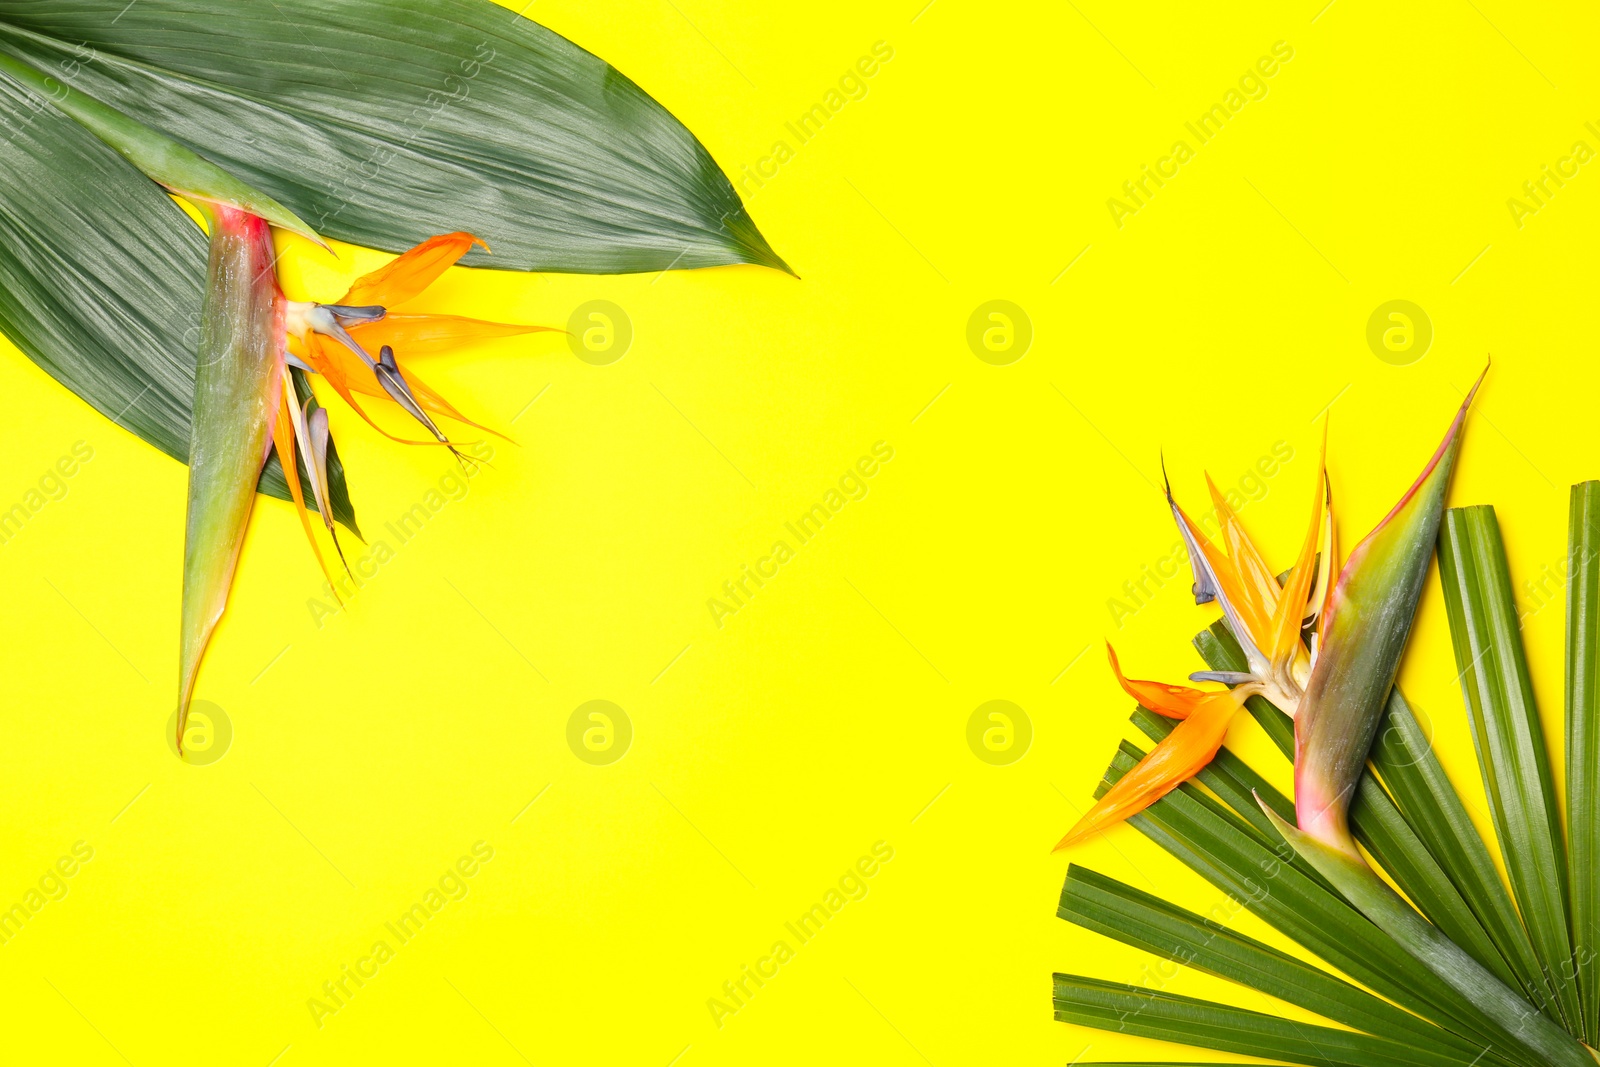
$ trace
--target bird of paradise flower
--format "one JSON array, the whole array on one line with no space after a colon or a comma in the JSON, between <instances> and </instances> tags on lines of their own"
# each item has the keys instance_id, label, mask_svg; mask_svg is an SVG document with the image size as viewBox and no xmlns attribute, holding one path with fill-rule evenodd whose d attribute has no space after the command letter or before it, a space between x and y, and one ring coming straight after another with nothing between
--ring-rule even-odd
<instances>
[{"instance_id":1,"label":"bird of paradise flower","mask_svg":"<svg viewBox=\"0 0 1600 1067\"><path fill-rule=\"evenodd\" d=\"M197 380L186 533L177 743L181 751L189 707L206 648L226 606L251 511L260 469L274 448L279 455L293 502L319 565L335 584L310 520L306 489L342 561L328 490L326 409L297 401L290 368L320 375L363 419L388 438L404 444L443 445L465 463L471 462L437 424L436 416L494 433L466 416L401 364L397 350L407 356L448 351L465 344L552 329L544 326L495 323L449 315L394 312L415 299L480 239L468 233L450 233L426 240L383 267L356 280L338 303L287 301L278 280L270 226L264 217L232 205L196 197L194 201L208 221L212 241ZM355 398L356 392L391 401L429 432L432 442L397 437L379 425ZM309 486L301 485L296 456L305 467Z\"/></svg>"},{"instance_id":2,"label":"bird of paradise flower","mask_svg":"<svg viewBox=\"0 0 1600 1067\"><path fill-rule=\"evenodd\" d=\"M1324 435L1311 519L1296 562L1282 585L1219 488L1207 478L1226 553L1209 539L1176 501L1169 483L1165 488L1168 507L1176 521L1194 569L1196 603L1217 601L1246 654L1249 672L1196 672L1189 680L1227 683L1230 688L1214 691L1125 677L1110 642L1106 646L1111 669L1122 689L1149 710L1180 721L1178 726L1089 810L1056 846L1058 851L1141 811L1202 770L1218 752L1236 712L1249 696L1260 694L1293 716L1316 659L1316 625L1328 613L1336 551L1331 489L1326 474L1326 439ZM1306 627L1313 627L1310 649L1302 639Z\"/></svg>"},{"instance_id":3,"label":"bird of paradise flower","mask_svg":"<svg viewBox=\"0 0 1600 1067\"><path fill-rule=\"evenodd\" d=\"M206 648L227 604L263 466L276 449L293 501L320 566L332 580L309 518L306 489L339 553L329 489L327 412L310 401L299 403L290 368L321 375L346 402L381 433L401 443L441 445L469 463L439 426L436 416L483 430L402 365L401 358L452 349L468 343L550 329L402 310L475 244L488 246L471 233L449 233L428 239L378 270L359 278L337 304L288 301L280 285L272 234L275 227L328 247L316 232L288 208L159 131L10 57L0 55L0 70L38 92L167 191L194 206L206 223L210 240L189 458L176 742L180 755L195 683ZM400 438L378 426L358 401L356 392L392 401L428 432L431 442ZM296 458L304 464L308 485L301 485Z\"/></svg>"}]
</instances>

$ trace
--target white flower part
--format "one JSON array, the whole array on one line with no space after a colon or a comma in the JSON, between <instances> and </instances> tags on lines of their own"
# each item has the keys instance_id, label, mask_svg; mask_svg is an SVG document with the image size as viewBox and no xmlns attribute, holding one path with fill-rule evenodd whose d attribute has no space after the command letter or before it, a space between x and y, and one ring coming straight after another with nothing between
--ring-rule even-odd
<instances>
[{"instance_id":1,"label":"white flower part","mask_svg":"<svg viewBox=\"0 0 1600 1067\"><path fill-rule=\"evenodd\" d=\"M285 326L287 335L294 337L302 337L312 329L309 319L310 314L318 306L312 302L287 301L285 307Z\"/></svg>"}]
</instances>

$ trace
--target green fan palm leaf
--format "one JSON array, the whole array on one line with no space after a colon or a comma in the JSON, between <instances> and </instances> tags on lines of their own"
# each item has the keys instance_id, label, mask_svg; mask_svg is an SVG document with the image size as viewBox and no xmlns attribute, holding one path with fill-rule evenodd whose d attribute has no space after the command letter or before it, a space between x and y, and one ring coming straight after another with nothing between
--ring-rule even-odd
<instances>
[{"instance_id":1,"label":"green fan palm leaf","mask_svg":"<svg viewBox=\"0 0 1600 1067\"><path fill-rule=\"evenodd\" d=\"M1594 800L1600 745L1595 678L1600 676L1600 482L1572 489L1567 630L1567 813L1563 822L1513 600L1511 573L1492 508L1447 509L1440 523L1440 570L1460 679L1501 855L1510 879L1504 879L1412 709L1398 690L1389 690L1364 768L1338 764L1357 779L1331 792L1349 796L1349 827L1363 851L1332 849L1296 827L1294 805L1226 747L1194 777L1128 821L1229 897L1298 944L1312 959L1287 956L1204 917L1080 867L1069 871L1058 915L1077 925L1298 1006L1349 1030L1330 1031L1259 1012L1081 976L1056 975L1056 1016L1066 1021L1239 1054L1310 1064L1454 1062L1535 1065L1594 1062L1596 960L1600 804ZM1247 657L1227 625L1220 622L1194 640L1218 681L1246 678ZM1286 757L1296 758L1296 721L1257 695L1245 705ZM1124 741L1097 792L1135 768L1145 752ZM1132 721L1158 745L1172 734L1175 723L1140 707ZM1406 585L1417 587L1417 560L1433 537L1426 531L1414 538ZM1409 625L1410 610L1386 616L1386 625ZM1405 894L1400 897L1367 866L1367 858Z\"/></svg>"},{"instance_id":2,"label":"green fan palm leaf","mask_svg":"<svg viewBox=\"0 0 1600 1067\"><path fill-rule=\"evenodd\" d=\"M1430 1023L1312 965L1234 931L1219 922L1178 907L1092 870L1074 866L1069 870L1057 914L1078 925L1185 966L1225 978L1357 1030L1386 1036L1397 1043L1421 1050L1443 1050L1469 1062L1506 1063L1481 1046Z\"/></svg>"},{"instance_id":3,"label":"green fan palm leaf","mask_svg":"<svg viewBox=\"0 0 1600 1067\"><path fill-rule=\"evenodd\" d=\"M1128 822L1236 902L1343 974L1403 1008L1509 1060L1531 1067L1543 1067L1544 1061L1373 924L1280 840L1264 841L1239 814L1188 783L1175 790ZM1137 763L1144 751L1124 741L1097 790L1102 792Z\"/></svg>"},{"instance_id":4,"label":"green fan palm leaf","mask_svg":"<svg viewBox=\"0 0 1600 1067\"><path fill-rule=\"evenodd\" d=\"M1589 481L1572 486L1569 526L1566 687L1566 742L1571 929L1585 1032L1591 1044L1600 1038L1600 904L1600 762L1600 650L1596 647L1600 639L1600 482Z\"/></svg>"},{"instance_id":5,"label":"green fan palm leaf","mask_svg":"<svg viewBox=\"0 0 1600 1067\"><path fill-rule=\"evenodd\" d=\"M1492 507L1451 508L1441 533L1439 561L1462 691L1472 724L1486 793L1518 908L1539 958L1541 980L1535 990L1537 1004L1576 1033L1583 1033L1568 922L1567 860L1548 753L1520 633L1505 550Z\"/></svg>"},{"instance_id":6,"label":"green fan palm leaf","mask_svg":"<svg viewBox=\"0 0 1600 1067\"><path fill-rule=\"evenodd\" d=\"M1496 873L1489 851L1402 692L1393 689L1371 753L1371 770L1359 783L1350 819L1357 836L1413 902L1484 966L1531 997L1538 988L1539 963L1516 909ZM1238 671L1244 654L1221 622L1195 636L1194 644L1210 668ZM1288 759L1293 759L1293 720L1261 698L1253 698L1246 706ZM1279 804L1279 814L1287 818L1289 809ZM1403 827L1393 824L1396 815L1405 822Z\"/></svg>"}]
</instances>

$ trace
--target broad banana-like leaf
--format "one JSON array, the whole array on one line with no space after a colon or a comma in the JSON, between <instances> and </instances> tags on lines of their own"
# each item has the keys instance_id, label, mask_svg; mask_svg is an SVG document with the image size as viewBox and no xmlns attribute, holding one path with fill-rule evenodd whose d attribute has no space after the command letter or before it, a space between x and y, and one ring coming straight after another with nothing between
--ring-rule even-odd
<instances>
[{"instance_id":1,"label":"broad banana-like leaf","mask_svg":"<svg viewBox=\"0 0 1600 1067\"><path fill-rule=\"evenodd\" d=\"M476 232L493 247L494 257L467 259L497 267L576 273L617 273L749 263L787 269L756 228L727 179L699 141L644 90L600 59L547 29L485 0L140 0L0 0L0 50L48 72L69 64L74 87L169 135L300 215L322 235L397 253L440 231Z\"/></svg>"},{"instance_id":2,"label":"broad banana-like leaf","mask_svg":"<svg viewBox=\"0 0 1600 1067\"><path fill-rule=\"evenodd\" d=\"M173 192L190 198L224 202L251 212L319 244L324 243L302 220L273 200L171 139L61 81L11 56L0 54L0 71L30 89L104 141L147 176Z\"/></svg>"},{"instance_id":3,"label":"broad banana-like leaf","mask_svg":"<svg viewBox=\"0 0 1600 1067\"><path fill-rule=\"evenodd\" d=\"M33 91L0 76L0 246L0 330L32 360L107 417L181 462L187 462L195 387L195 362L207 251L205 236L165 193L100 140ZM329 478L335 519L356 529L343 467L330 445ZM260 479L261 491L288 500L281 469L275 456Z\"/></svg>"}]
</instances>

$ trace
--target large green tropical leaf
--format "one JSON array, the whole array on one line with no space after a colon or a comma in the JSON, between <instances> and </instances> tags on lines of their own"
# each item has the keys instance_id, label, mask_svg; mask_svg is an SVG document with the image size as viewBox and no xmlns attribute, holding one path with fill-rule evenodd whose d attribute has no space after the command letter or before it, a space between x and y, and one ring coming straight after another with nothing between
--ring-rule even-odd
<instances>
[{"instance_id":1,"label":"large green tropical leaf","mask_svg":"<svg viewBox=\"0 0 1600 1067\"><path fill-rule=\"evenodd\" d=\"M5 53L0 53L0 71L48 102L107 143L144 174L171 192L193 200L230 204L327 247L310 227L275 201L165 135L82 92L63 80Z\"/></svg>"},{"instance_id":2,"label":"large green tropical leaf","mask_svg":"<svg viewBox=\"0 0 1600 1067\"><path fill-rule=\"evenodd\" d=\"M1404 1008L1526 1067L1543 1067L1545 1062L1379 929L1321 879L1307 874L1305 865L1280 838L1269 845L1238 815L1187 782L1127 821L1131 825L1259 917L1347 975ZM1102 792L1146 754L1124 740L1097 790Z\"/></svg>"},{"instance_id":3,"label":"large green tropical leaf","mask_svg":"<svg viewBox=\"0 0 1600 1067\"><path fill-rule=\"evenodd\" d=\"M1600 1039L1600 880L1600 754L1600 678L1596 678L1600 665L1600 496L1600 482L1591 480L1572 486L1569 518L1566 689L1566 741L1570 902L1574 954L1582 1000L1583 1028L1591 1044Z\"/></svg>"},{"instance_id":4,"label":"large green tropical leaf","mask_svg":"<svg viewBox=\"0 0 1600 1067\"><path fill-rule=\"evenodd\" d=\"M1196 777L1129 822L1301 945L1439 1027L1428 1028L1407 1014L1397 1021L1364 1016L1372 1004L1338 980L1192 913L1099 875L1074 868L1063 891L1060 917L1174 961L1240 982L1405 1048L1300 1044L1312 1029L1257 1013L1074 976L1057 975L1055 1006L1059 1019L1219 1049L1308 1062L1378 1064L1396 1057L1466 1055L1470 1063L1591 1063L1589 1050L1559 1042L1548 1018L1567 1022L1575 1037L1584 1032L1577 1018L1566 1019L1545 985L1543 966L1465 808L1404 697L1392 690L1367 772L1358 784L1350 822L1361 842L1424 914L1506 983L1526 993L1517 1013L1487 1012L1469 990L1414 986L1415 945L1441 936L1395 897L1408 922L1428 930L1427 938L1388 939L1373 926L1349 920L1352 902L1365 912L1373 903L1358 879L1308 876L1303 856L1284 852L1280 836L1294 834L1288 800L1226 748ZM1498 718L1500 733L1538 734L1527 695L1503 552L1487 509L1463 509L1448 517L1462 529L1447 533L1443 571L1458 654L1471 653L1466 673L1475 719ZM1574 749L1588 753L1592 699L1584 693L1595 674L1596 612L1587 591L1596 579L1593 512L1600 495L1591 485L1574 487L1568 648L1569 723ZM1556 825L1545 784L1550 777L1533 753L1526 769L1489 782L1489 787L1539 792L1541 818L1518 814L1510 838L1526 832L1526 824ZM1218 625L1195 640L1213 670L1237 670L1244 657L1229 633ZM1250 709L1287 756L1293 721L1259 698ZM1171 732L1172 723L1139 707L1132 721L1157 741ZM1133 765L1143 753L1125 741L1100 790ZM1486 777L1517 761L1479 739ZM1587 777L1572 793L1575 819L1590 822ZM1580 913L1551 892L1556 923L1579 920ZM1574 873L1574 902L1586 892L1592 875ZM1593 832L1574 823L1572 842ZM1570 965L1555 978L1572 982ZM1481 537L1464 532L1473 520Z\"/></svg>"},{"instance_id":5,"label":"large green tropical leaf","mask_svg":"<svg viewBox=\"0 0 1600 1067\"><path fill-rule=\"evenodd\" d=\"M168 196L87 130L15 84L0 78L0 125L8 132L0 141L0 329L30 358L108 417L180 461L187 461L207 245L202 233ZM341 465L330 455L329 471L335 517L353 529L355 522ZM275 456L262 476L261 490L287 500L287 489Z\"/></svg>"},{"instance_id":6,"label":"large green tropical leaf","mask_svg":"<svg viewBox=\"0 0 1600 1067\"><path fill-rule=\"evenodd\" d=\"M1568 915L1566 855L1552 772L1522 639L1506 552L1492 506L1449 509L1439 539L1440 573L1463 696L1473 728L1477 756L1509 879L1524 923L1540 959L1543 981L1538 1002L1551 1005L1572 1032L1583 1033Z\"/></svg>"},{"instance_id":7,"label":"large green tropical leaf","mask_svg":"<svg viewBox=\"0 0 1600 1067\"><path fill-rule=\"evenodd\" d=\"M1231 929L1221 923L1176 906L1099 873L1075 865L1069 869L1057 915L1076 924L1183 965L1240 983L1349 1027L1421 1050L1445 1050L1467 1063L1506 1063L1473 1043L1398 1008L1314 966Z\"/></svg>"},{"instance_id":8,"label":"large green tropical leaf","mask_svg":"<svg viewBox=\"0 0 1600 1067\"><path fill-rule=\"evenodd\" d=\"M1382 1037L1301 1023L1258 1012L1128 985L1057 973L1054 977L1054 1003L1056 1019L1146 1037L1322 1067L1482 1067L1482 1057L1440 1049L1419 1049Z\"/></svg>"},{"instance_id":9,"label":"large green tropical leaf","mask_svg":"<svg viewBox=\"0 0 1600 1067\"><path fill-rule=\"evenodd\" d=\"M68 63L73 86L159 130L281 202L326 236L395 252L443 230L470 230L493 246L493 266L577 273L617 273L751 262L787 269L761 236L725 176L695 136L643 90L605 62L560 36L486 0L137 0L0 0L0 49L51 73Z\"/></svg>"}]
</instances>

